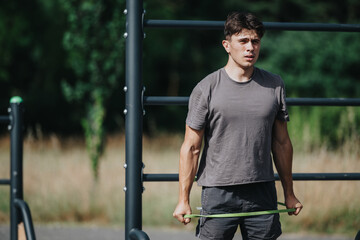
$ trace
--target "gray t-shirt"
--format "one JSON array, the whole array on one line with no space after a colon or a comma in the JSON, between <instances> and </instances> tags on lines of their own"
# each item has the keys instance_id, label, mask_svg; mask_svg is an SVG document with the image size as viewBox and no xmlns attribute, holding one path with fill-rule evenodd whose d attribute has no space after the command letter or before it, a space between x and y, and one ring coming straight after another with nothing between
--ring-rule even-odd
<instances>
[{"instance_id":1,"label":"gray t-shirt","mask_svg":"<svg viewBox=\"0 0 360 240\"><path fill-rule=\"evenodd\" d=\"M274 180L274 174L271 155L272 127L276 118L282 121L289 121L285 100L285 93L284 84L281 77L261 69L255 68L252 78L248 82L242 83L234 81L229 77L223 67L203 79L193 90L189 102L189 108L186 123L189 127L198 130L205 128L204 141L204 146L197 175L199 186L223 186L270 181Z\"/></svg>"}]
</instances>

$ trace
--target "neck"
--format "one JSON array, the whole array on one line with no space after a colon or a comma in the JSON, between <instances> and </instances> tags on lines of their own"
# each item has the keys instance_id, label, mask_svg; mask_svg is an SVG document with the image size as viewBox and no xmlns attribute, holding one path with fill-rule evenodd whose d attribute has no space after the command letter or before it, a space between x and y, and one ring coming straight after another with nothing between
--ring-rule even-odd
<instances>
[{"instance_id":1,"label":"neck","mask_svg":"<svg viewBox=\"0 0 360 240\"><path fill-rule=\"evenodd\" d=\"M233 67L228 64L224 67L224 68L227 73L229 76L229 77L238 82L246 82L250 80L252 75L254 71L254 66L249 67L249 68Z\"/></svg>"}]
</instances>

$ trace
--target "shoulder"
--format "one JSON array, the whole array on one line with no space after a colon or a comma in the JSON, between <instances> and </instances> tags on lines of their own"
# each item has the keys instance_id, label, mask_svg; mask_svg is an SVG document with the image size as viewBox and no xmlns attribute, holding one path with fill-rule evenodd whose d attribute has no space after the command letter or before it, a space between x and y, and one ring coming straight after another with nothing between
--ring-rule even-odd
<instances>
[{"instance_id":1,"label":"shoulder","mask_svg":"<svg viewBox=\"0 0 360 240\"><path fill-rule=\"evenodd\" d=\"M196 89L200 90L204 92L207 92L215 87L218 83L221 77L221 73L222 69L219 69L209 74L205 77L198 83L194 89Z\"/></svg>"},{"instance_id":2,"label":"shoulder","mask_svg":"<svg viewBox=\"0 0 360 240\"><path fill-rule=\"evenodd\" d=\"M284 86L284 83L280 75L272 73L266 70L258 68L256 68L256 73L257 77L258 77L262 80L268 83L273 85L275 87L280 86Z\"/></svg>"}]
</instances>

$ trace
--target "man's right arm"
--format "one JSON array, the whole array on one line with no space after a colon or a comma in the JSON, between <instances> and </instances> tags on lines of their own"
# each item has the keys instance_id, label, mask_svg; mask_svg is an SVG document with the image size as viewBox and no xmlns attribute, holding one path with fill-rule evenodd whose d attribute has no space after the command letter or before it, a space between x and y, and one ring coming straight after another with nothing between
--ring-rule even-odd
<instances>
[{"instance_id":1,"label":"man's right arm","mask_svg":"<svg viewBox=\"0 0 360 240\"><path fill-rule=\"evenodd\" d=\"M191 214L190 201L190 193L198 167L198 160L200 155L204 129L198 130L193 129L186 125L185 138L180 150L179 173L179 200L177 205L174 211L173 216L181 222L185 224L190 222L189 218L184 219L184 214Z\"/></svg>"}]
</instances>

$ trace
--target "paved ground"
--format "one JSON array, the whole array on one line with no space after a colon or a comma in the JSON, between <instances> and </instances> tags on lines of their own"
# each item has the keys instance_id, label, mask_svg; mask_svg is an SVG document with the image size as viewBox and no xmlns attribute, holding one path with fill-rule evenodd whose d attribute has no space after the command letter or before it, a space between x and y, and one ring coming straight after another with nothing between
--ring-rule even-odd
<instances>
[{"instance_id":1,"label":"paved ground","mask_svg":"<svg viewBox=\"0 0 360 240\"><path fill-rule=\"evenodd\" d=\"M124 230L107 227L85 226L80 227L55 225L43 226L36 225L35 228L36 236L37 240L124 240ZM149 236L151 240L199 240L194 237L192 232L186 231L164 229L144 228L144 230ZM321 236L311 235L289 234L285 234L278 240L354 240L351 238L340 236ZM0 240L10 240L9 233L9 225L0 225ZM235 239L241 239L241 237L237 235Z\"/></svg>"}]
</instances>

